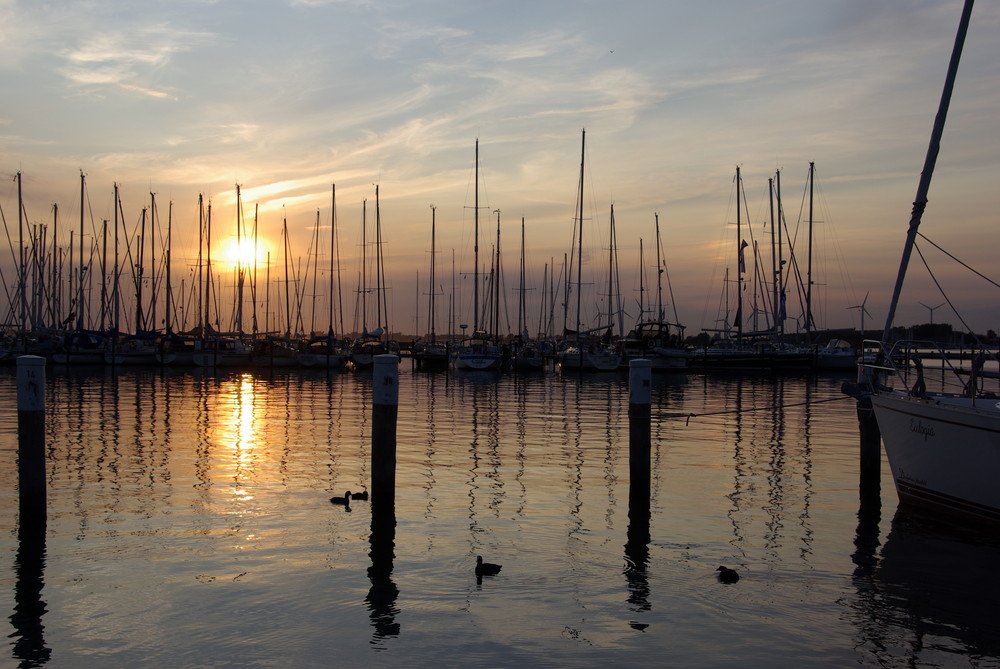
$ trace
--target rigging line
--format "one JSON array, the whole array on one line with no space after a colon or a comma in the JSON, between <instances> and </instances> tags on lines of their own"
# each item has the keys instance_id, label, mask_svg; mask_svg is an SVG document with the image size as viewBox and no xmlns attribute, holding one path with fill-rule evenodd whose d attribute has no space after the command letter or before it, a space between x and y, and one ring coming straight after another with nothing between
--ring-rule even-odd
<instances>
[{"instance_id":1,"label":"rigging line","mask_svg":"<svg viewBox=\"0 0 1000 669\"><path fill-rule=\"evenodd\" d=\"M996 287L1000 288L1000 284L987 277L953 255L931 240L922 233L918 231L917 234L933 246L953 260L993 285Z\"/></svg>"},{"instance_id":2,"label":"rigging line","mask_svg":"<svg viewBox=\"0 0 1000 669\"><path fill-rule=\"evenodd\" d=\"M785 408L818 404L840 401L844 399L850 399L849 396L786 404L770 405L745 409L737 409L713 412L701 413L665 413L657 414L657 417L663 419L678 419L682 418L686 420L686 425L689 423L691 418L739 413L744 413Z\"/></svg>"},{"instance_id":3,"label":"rigging line","mask_svg":"<svg viewBox=\"0 0 1000 669\"><path fill-rule=\"evenodd\" d=\"M950 299L946 294L930 267L918 246L915 242L913 247L917 252L929 275L937 287L942 297L962 324L966 331L972 335L978 346L985 348L985 346L979 339L979 338L965 321Z\"/></svg>"}]
</instances>

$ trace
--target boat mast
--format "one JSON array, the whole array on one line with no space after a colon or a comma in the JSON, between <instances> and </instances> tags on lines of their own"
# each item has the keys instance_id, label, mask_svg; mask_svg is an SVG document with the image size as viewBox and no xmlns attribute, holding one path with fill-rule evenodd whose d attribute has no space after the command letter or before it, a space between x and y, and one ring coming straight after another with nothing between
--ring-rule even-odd
<instances>
[{"instance_id":1,"label":"boat mast","mask_svg":"<svg viewBox=\"0 0 1000 669\"><path fill-rule=\"evenodd\" d=\"M665 316L663 307L662 290L663 261L661 255L661 242L658 212L654 214L655 220L656 246L657 287L657 320L662 322Z\"/></svg>"},{"instance_id":2,"label":"boat mast","mask_svg":"<svg viewBox=\"0 0 1000 669\"><path fill-rule=\"evenodd\" d=\"M429 312L429 331L431 343L436 343L435 316L435 276L436 254L436 208L432 203L431 208L432 214L432 238L431 259L428 306Z\"/></svg>"},{"instance_id":3,"label":"boat mast","mask_svg":"<svg viewBox=\"0 0 1000 669\"><path fill-rule=\"evenodd\" d=\"M211 321L210 315L211 305L212 272L211 251L211 222L212 206L210 200L207 207L206 226L206 259L205 276L204 321L206 329L210 327Z\"/></svg>"},{"instance_id":4,"label":"boat mast","mask_svg":"<svg viewBox=\"0 0 1000 669\"><path fill-rule=\"evenodd\" d=\"M925 162L918 185L897 277L882 336L882 343L888 342L905 275L917 232L927 201L927 196L938 153L959 63L970 20L971 12L975 0L966 0L956 36L955 41L937 114L934 123Z\"/></svg>"},{"instance_id":5,"label":"boat mast","mask_svg":"<svg viewBox=\"0 0 1000 669\"><path fill-rule=\"evenodd\" d=\"M336 255L337 215L337 185L333 184L331 187L333 191L330 196L330 286L329 290L330 298L330 305L327 322L328 327L326 332L328 337L333 337L333 262Z\"/></svg>"},{"instance_id":6,"label":"boat mast","mask_svg":"<svg viewBox=\"0 0 1000 669\"><path fill-rule=\"evenodd\" d=\"M254 336L258 335L259 330L257 306L258 261L257 263L258 241L259 203L255 203L253 230L253 267L251 277L251 287L252 325L252 331Z\"/></svg>"},{"instance_id":7,"label":"boat mast","mask_svg":"<svg viewBox=\"0 0 1000 669\"><path fill-rule=\"evenodd\" d=\"M519 279L519 298L518 321L518 335L525 334L527 320L525 298L525 221L522 215L521 226L521 243L520 256Z\"/></svg>"},{"instance_id":8,"label":"boat mast","mask_svg":"<svg viewBox=\"0 0 1000 669\"><path fill-rule=\"evenodd\" d=\"M645 290L644 276L645 272L644 253L643 238L639 237L639 244L640 249L639 258L639 311L638 322L644 321L645 307L644 295L646 288Z\"/></svg>"},{"instance_id":9,"label":"boat mast","mask_svg":"<svg viewBox=\"0 0 1000 669\"><path fill-rule=\"evenodd\" d=\"M310 317L310 336L315 335L316 323L316 303L318 295L317 286L318 276L319 252L320 230L320 217L321 213L319 208L317 208L316 215L316 220L313 239L313 243L311 244L313 261L312 262L313 274Z\"/></svg>"},{"instance_id":10,"label":"boat mast","mask_svg":"<svg viewBox=\"0 0 1000 669\"><path fill-rule=\"evenodd\" d=\"M114 183L114 202L113 204L115 212L114 220L115 240L114 245L115 259L113 267L112 286L112 325L113 331L117 334L120 329L120 310L121 306L120 283L119 246L120 242L119 231L119 217L121 212L118 183ZM124 225L123 215L121 217Z\"/></svg>"},{"instance_id":11,"label":"boat mast","mask_svg":"<svg viewBox=\"0 0 1000 669\"><path fill-rule=\"evenodd\" d=\"M143 208L141 214L140 234L138 239L137 260L135 264L135 271L134 275L135 281L136 302L135 309L135 333L138 334L145 329L145 325L142 302L143 300L143 289L142 291L144 268L143 263L145 247L144 246L147 208Z\"/></svg>"},{"instance_id":12,"label":"boat mast","mask_svg":"<svg viewBox=\"0 0 1000 669\"><path fill-rule=\"evenodd\" d=\"M52 248L50 278L52 295L50 299L51 325L54 329L59 328L61 320L60 305L60 292L61 288L57 281L57 270L59 263L58 259L59 255L58 242L58 204L53 202L53 221Z\"/></svg>"},{"instance_id":13,"label":"boat mast","mask_svg":"<svg viewBox=\"0 0 1000 669\"><path fill-rule=\"evenodd\" d=\"M779 303L778 299L779 285L778 279L779 275L777 262L775 232L774 184L773 177L768 179L769 189L769 212L771 227L771 239L772 273L772 324L775 335L779 340L781 337L781 332L779 322Z\"/></svg>"},{"instance_id":14,"label":"boat mast","mask_svg":"<svg viewBox=\"0 0 1000 669\"><path fill-rule=\"evenodd\" d=\"M784 225L784 216L782 202L780 180L780 169L775 174L775 192L777 208L777 278L779 289L777 313L778 330L779 335L783 337L784 331L784 324L786 317L786 304L785 281L783 268L785 263L783 256L783 244L782 237Z\"/></svg>"},{"instance_id":15,"label":"boat mast","mask_svg":"<svg viewBox=\"0 0 1000 669\"><path fill-rule=\"evenodd\" d=\"M494 337L499 336L500 324L499 318L500 312L500 287L501 273L500 220L501 211L497 208L497 225L495 269L493 279L493 321L492 334Z\"/></svg>"},{"instance_id":16,"label":"boat mast","mask_svg":"<svg viewBox=\"0 0 1000 669\"><path fill-rule=\"evenodd\" d=\"M198 283L197 287L198 307L198 315L200 322L201 339L205 338L205 328L207 321L202 302L203 270L203 264L202 251L204 244L204 211L203 194L199 192L198 201L199 227L199 243L197 267L198 267Z\"/></svg>"},{"instance_id":17,"label":"boat mast","mask_svg":"<svg viewBox=\"0 0 1000 669\"><path fill-rule=\"evenodd\" d=\"M288 236L287 217L283 216L284 259L285 299L286 332L285 337L290 339L292 323L290 297L289 292L289 286L291 279L289 271L290 242Z\"/></svg>"},{"instance_id":18,"label":"boat mast","mask_svg":"<svg viewBox=\"0 0 1000 669\"><path fill-rule=\"evenodd\" d=\"M235 184L236 196L236 232L237 242L236 246L237 266L236 270L237 274L237 299L235 317L235 331L241 335L243 334L243 298L245 275L245 271L242 256L243 239L242 238L243 216L241 196L241 184Z\"/></svg>"},{"instance_id":19,"label":"boat mast","mask_svg":"<svg viewBox=\"0 0 1000 669\"><path fill-rule=\"evenodd\" d=\"M78 302L78 319L77 326L78 330L82 330L85 322L84 295L84 281L85 265L83 260L84 246L84 220L85 216L84 209L85 175L81 169L80 178L81 182L80 199L80 226L79 257L80 267L79 271ZM19 182L19 194L20 192L20 180Z\"/></svg>"},{"instance_id":20,"label":"boat mast","mask_svg":"<svg viewBox=\"0 0 1000 669\"><path fill-rule=\"evenodd\" d=\"M806 300L806 315L805 324L807 335L811 334L814 324L812 312L812 288L813 284L812 275L813 241L813 225L814 221L813 214L814 172L814 162L809 162L809 211L807 277Z\"/></svg>"},{"instance_id":21,"label":"boat mast","mask_svg":"<svg viewBox=\"0 0 1000 669\"><path fill-rule=\"evenodd\" d=\"M377 183L375 188L376 210L375 218L376 246L376 296L377 318L377 328L382 328L387 335L388 322L383 329L383 318L387 319L387 306L385 303L385 290L384 261L382 253L382 242L380 216L379 186ZM382 340L382 334L380 334L378 339Z\"/></svg>"},{"instance_id":22,"label":"boat mast","mask_svg":"<svg viewBox=\"0 0 1000 669\"><path fill-rule=\"evenodd\" d=\"M22 187L22 174L19 170L16 174L18 197L18 213L19 229L18 252L19 293L20 309L20 324L22 336L26 333L27 309L26 301L27 297L26 285L24 233L24 213ZM72 254L69 262L72 264Z\"/></svg>"},{"instance_id":23,"label":"boat mast","mask_svg":"<svg viewBox=\"0 0 1000 669\"><path fill-rule=\"evenodd\" d=\"M475 146L475 183L474 206L474 312L473 334L480 329L479 314L479 267L478 263L479 247L479 141L476 137Z\"/></svg>"},{"instance_id":24,"label":"boat mast","mask_svg":"<svg viewBox=\"0 0 1000 669\"><path fill-rule=\"evenodd\" d=\"M585 129L583 129L581 143L581 162L579 186L578 199L578 220L579 224L577 268L576 322L575 320L576 339L579 343L579 335L581 328L581 298L582 276L582 236L583 220L584 198L584 175L585 153Z\"/></svg>"},{"instance_id":25,"label":"boat mast","mask_svg":"<svg viewBox=\"0 0 1000 669\"><path fill-rule=\"evenodd\" d=\"M150 310L147 323L148 329L154 331L157 329L157 320L156 316L157 308L157 274L156 255L157 225L158 213L155 203L155 193L150 192L151 198L151 219L150 217L152 239L149 246L150 250L150 265L151 271L150 286L151 290L150 303Z\"/></svg>"},{"instance_id":26,"label":"boat mast","mask_svg":"<svg viewBox=\"0 0 1000 669\"><path fill-rule=\"evenodd\" d=\"M172 233L172 199L168 205L167 242L165 256L166 272L165 279L166 283L165 290L165 332L167 336L172 335L172 296L171 273L171 255Z\"/></svg>"},{"instance_id":27,"label":"boat mast","mask_svg":"<svg viewBox=\"0 0 1000 669\"><path fill-rule=\"evenodd\" d=\"M737 340L741 342L743 334L742 317L743 309L742 292L743 276L745 269L745 262L744 247L742 237L741 210L741 182L740 167L736 166L736 192L737 226L737 249L738 253L737 282L737 307L736 314Z\"/></svg>"}]
</instances>

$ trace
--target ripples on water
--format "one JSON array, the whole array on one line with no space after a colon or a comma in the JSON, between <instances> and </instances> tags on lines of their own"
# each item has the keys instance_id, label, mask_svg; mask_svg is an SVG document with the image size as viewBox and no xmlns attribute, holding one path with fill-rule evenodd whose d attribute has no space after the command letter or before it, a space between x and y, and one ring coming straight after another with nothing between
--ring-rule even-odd
<instances>
[{"instance_id":1,"label":"ripples on water","mask_svg":"<svg viewBox=\"0 0 1000 669\"><path fill-rule=\"evenodd\" d=\"M45 544L18 535L14 372L0 375L0 437L5 566L0 571L10 623L10 652L0 665L101 666L458 666L590 666L602 661L627 666L1000 665L1000 629L994 609L1000 590L991 578L1000 550L995 542L894 514L897 500L884 464L880 490L859 496L856 422L853 405L838 392L842 378L655 376L650 510L629 509L628 387L624 376L502 378L412 374L405 363L401 369L395 527L373 529L370 503L354 502L349 513L328 503L330 495L369 488L371 448L370 378L363 375L193 375L188 373L48 374L48 522ZM472 568L477 554L504 565L502 572L477 584ZM713 570L722 563L740 570L740 583L720 585Z\"/></svg>"}]
</instances>

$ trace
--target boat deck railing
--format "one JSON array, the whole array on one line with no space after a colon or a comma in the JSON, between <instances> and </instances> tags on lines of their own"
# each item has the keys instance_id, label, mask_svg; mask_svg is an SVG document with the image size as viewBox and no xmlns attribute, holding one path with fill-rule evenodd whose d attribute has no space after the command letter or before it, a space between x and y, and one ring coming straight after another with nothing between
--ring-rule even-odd
<instances>
[{"instance_id":1,"label":"boat deck railing","mask_svg":"<svg viewBox=\"0 0 1000 669\"><path fill-rule=\"evenodd\" d=\"M1000 384L994 389L986 388L987 380L1000 379L1000 358L996 352L983 349L948 350L939 343L925 340L899 340L889 346L878 340L864 340L858 377L863 381L881 385L893 385L897 383L910 389L911 393L920 394L928 391L951 395L974 396L1000 391ZM963 366L962 362L968 362L969 366Z\"/></svg>"}]
</instances>

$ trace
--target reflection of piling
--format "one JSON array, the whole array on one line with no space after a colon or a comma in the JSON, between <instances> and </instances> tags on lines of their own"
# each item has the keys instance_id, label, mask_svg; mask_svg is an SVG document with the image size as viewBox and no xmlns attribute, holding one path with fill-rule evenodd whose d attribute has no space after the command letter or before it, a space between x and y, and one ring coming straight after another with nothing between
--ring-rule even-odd
<instances>
[{"instance_id":1,"label":"reflection of piling","mask_svg":"<svg viewBox=\"0 0 1000 669\"><path fill-rule=\"evenodd\" d=\"M13 657L20 660L23 667L40 667L47 663L52 653L45 643L43 617L46 612L46 603L42 598L44 583L44 569L46 549L44 518L42 523L21 523L18 532L19 543L14 565L15 581L14 592L14 608L10 620L14 633L10 635Z\"/></svg>"},{"instance_id":2,"label":"reflection of piling","mask_svg":"<svg viewBox=\"0 0 1000 669\"><path fill-rule=\"evenodd\" d=\"M858 525L855 540L856 551L851 555L855 565L855 577L867 580L874 572L877 563L876 555L879 544L879 526L881 518L881 454L880 433L869 396L861 396L857 403L860 440Z\"/></svg>"},{"instance_id":3,"label":"reflection of piling","mask_svg":"<svg viewBox=\"0 0 1000 669\"><path fill-rule=\"evenodd\" d=\"M389 514L394 516L396 452L396 435L398 400L398 358L391 354L375 355L373 377L372 452L372 511L374 515Z\"/></svg>"},{"instance_id":4,"label":"reflection of piling","mask_svg":"<svg viewBox=\"0 0 1000 669\"><path fill-rule=\"evenodd\" d=\"M400 592L391 577L393 569L395 528L394 512L390 511L375 514L373 509L370 540L370 551L371 565L368 569L368 575L371 585L366 600L369 610L369 616L373 630L373 640L378 641L387 637L398 636L401 626L396 622L395 617L399 610L395 603Z\"/></svg>"},{"instance_id":5,"label":"reflection of piling","mask_svg":"<svg viewBox=\"0 0 1000 669\"><path fill-rule=\"evenodd\" d=\"M38 356L20 356L17 360L17 378L19 495L20 499L20 525L24 528L39 528L44 535L46 516L45 434L45 359Z\"/></svg>"},{"instance_id":6,"label":"reflection of piling","mask_svg":"<svg viewBox=\"0 0 1000 669\"><path fill-rule=\"evenodd\" d=\"M629 389L629 455L630 477L630 509L634 503L644 504L648 509L650 490L651 448L651 361L643 359L630 360Z\"/></svg>"}]
</instances>

